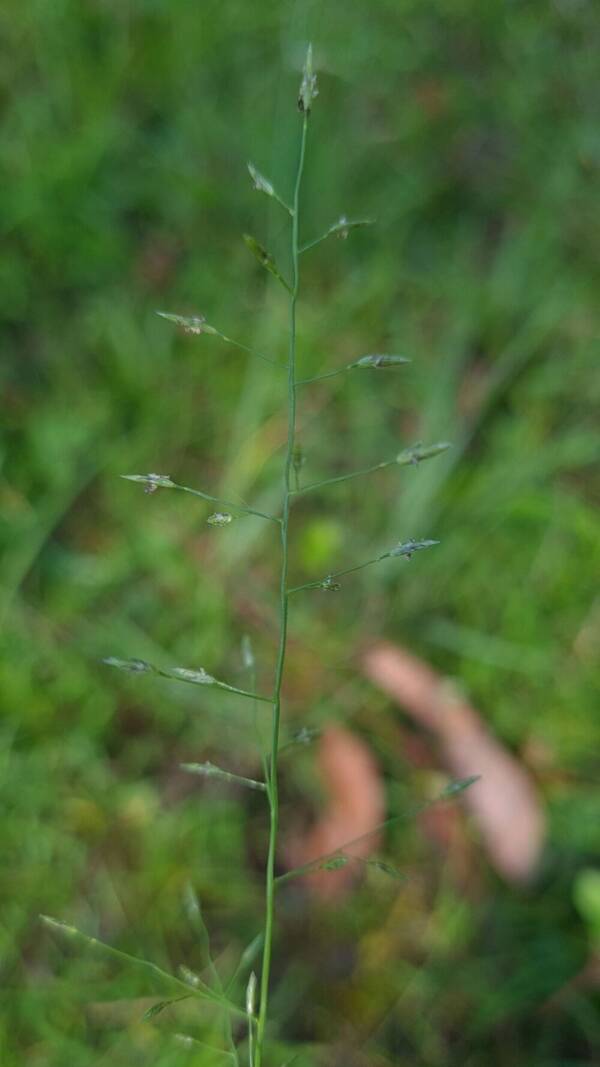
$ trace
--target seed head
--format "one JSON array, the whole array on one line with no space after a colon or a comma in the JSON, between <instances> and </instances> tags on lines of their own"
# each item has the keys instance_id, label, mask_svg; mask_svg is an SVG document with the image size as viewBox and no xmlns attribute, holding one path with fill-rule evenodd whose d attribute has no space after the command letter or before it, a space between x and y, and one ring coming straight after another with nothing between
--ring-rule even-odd
<instances>
[{"instance_id":1,"label":"seed head","mask_svg":"<svg viewBox=\"0 0 600 1067\"><path fill-rule=\"evenodd\" d=\"M309 44L303 69L303 73L298 100L298 109L303 113L309 116L313 99L318 95L317 80L317 75L313 73L312 54L312 45Z\"/></svg>"}]
</instances>

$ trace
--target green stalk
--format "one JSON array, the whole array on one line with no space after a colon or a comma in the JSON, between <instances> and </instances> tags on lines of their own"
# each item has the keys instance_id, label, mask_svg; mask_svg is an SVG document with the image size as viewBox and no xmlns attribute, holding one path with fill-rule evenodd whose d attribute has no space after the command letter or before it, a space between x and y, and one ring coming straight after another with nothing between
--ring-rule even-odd
<instances>
[{"instance_id":1,"label":"green stalk","mask_svg":"<svg viewBox=\"0 0 600 1067\"><path fill-rule=\"evenodd\" d=\"M291 252L292 256L292 284L290 296L290 325L288 383L288 433L284 472L284 487L281 529L282 557L280 579L280 633L274 692L269 780L270 830L266 874L265 931L261 977L260 1000L253 1067L261 1067L268 1010L269 985L273 937L275 896L275 856L279 822L278 763L281 710L281 695L286 655L288 620L288 534L290 503L292 495L291 479L295 438L296 404L296 308L299 286L299 251L298 236L299 196L304 163L308 118L306 111L303 116L300 152L293 199Z\"/></svg>"}]
</instances>

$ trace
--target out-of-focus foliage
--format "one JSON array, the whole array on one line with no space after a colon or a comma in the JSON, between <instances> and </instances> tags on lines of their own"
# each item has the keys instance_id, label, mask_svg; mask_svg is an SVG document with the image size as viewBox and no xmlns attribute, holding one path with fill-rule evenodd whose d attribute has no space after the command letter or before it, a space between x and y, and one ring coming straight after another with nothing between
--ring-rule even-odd
<instances>
[{"instance_id":1,"label":"out-of-focus foliage","mask_svg":"<svg viewBox=\"0 0 600 1067\"><path fill-rule=\"evenodd\" d=\"M369 739L388 781L391 812L434 790L430 772L414 770L404 756L396 714L356 674L356 648L381 634L409 645L464 686L493 729L533 769L548 804L551 836L544 875L527 895L502 887L475 852L461 885L417 826L398 824L385 845L392 862L412 875L406 887L372 876L333 911L311 907L297 887L283 899L273 1005L284 1035L308 1048L298 1064L338 1063L328 1048L365 1049L359 1063L443 1067L561 1067L592 1062L600 1027L585 985L567 986L599 944L589 873L598 853L598 649L600 637L598 483L599 87L600 12L592 0L376 1L371 4L185 3L180 0L5 0L0 13L2 99L0 305L3 324L1 514L2 885L0 1042L4 1067L213 1063L207 1054L171 1044L174 1028L219 1044L206 1018L143 1021L144 1005L102 1015L101 1001L166 994L139 974L65 950L40 929L38 912L54 914L168 968L205 966L181 901L187 882L195 884L224 975L259 929L264 828L262 797L179 773L178 763L210 759L240 774L256 774L256 722L237 697L110 672L98 662L109 655L205 669L243 687L240 637L251 632L263 686L274 658L276 529L249 515L222 529L205 525L212 508L178 493L145 494L118 474L151 471L264 508L276 507L283 426L283 378L212 336L180 335L153 310L204 316L221 331L276 358L285 358L286 296L249 256L240 235L255 232L285 271L284 213L248 181L248 158L287 198L296 152L298 71L306 39L313 39L321 93L311 123L304 212L307 242L341 218L377 217L377 223L306 253L299 321L300 364L308 377L379 351L406 354L413 362L399 370L350 374L304 388L301 412L302 478L313 481L388 458L416 441L453 440L451 452L417 468L396 468L301 499L294 514L295 585L412 538L440 538L437 549L345 580L336 597L313 591L295 599L286 716L290 730L340 718ZM301 825L317 804L309 751L287 757L283 826Z\"/></svg>"}]
</instances>

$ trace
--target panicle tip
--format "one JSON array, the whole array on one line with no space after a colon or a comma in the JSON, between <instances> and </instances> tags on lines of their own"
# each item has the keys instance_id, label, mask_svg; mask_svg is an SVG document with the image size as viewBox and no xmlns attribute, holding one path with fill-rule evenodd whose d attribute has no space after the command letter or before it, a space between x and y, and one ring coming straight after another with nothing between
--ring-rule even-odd
<instances>
[{"instance_id":1,"label":"panicle tip","mask_svg":"<svg viewBox=\"0 0 600 1067\"><path fill-rule=\"evenodd\" d=\"M298 99L298 110L308 116L310 113L313 99L318 96L317 77L313 70L313 55L312 44L309 43L303 68L303 72Z\"/></svg>"}]
</instances>

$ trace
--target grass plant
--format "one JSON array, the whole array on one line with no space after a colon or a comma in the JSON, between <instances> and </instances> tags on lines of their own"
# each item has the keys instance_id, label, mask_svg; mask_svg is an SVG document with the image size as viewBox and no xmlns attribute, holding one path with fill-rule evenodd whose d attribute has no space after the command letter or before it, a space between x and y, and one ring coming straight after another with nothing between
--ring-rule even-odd
<instances>
[{"instance_id":1,"label":"grass plant","mask_svg":"<svg viewBox=\"0 0 600 1067\"><path fill-rule=\"evenodd\" d=\"M539 783L549 823L548 867L541 882L525 895L499 883L473 842L460 883L409 821L399 819L385 831L387 857L415 875L402 889L371 869L335 909L309 907L303 881L279 882L267 1048L277 1067L303 1048L296 1067L319 1065L344 1019L372 1023L365 1058L392 1067L558 1067L595 1062L600 1035L592 990L578 984L567 1002L559 994L597 949L596 906L582 907L580 890L598 853L598 523L597 60L600 11L593 3L419 4L330 5L228 4L18 4L8 0L4 14L3 202L0 528L1 952L1 1067L220 1063L200 1042L227 1048L223 1008L195 996L140 1022L148 1006L186 992L158 974L67 938L40 937L38 913L49 913L177 976L181 961L211 982L202 934L181 903L188 881L195 886L224 989L242 1015L231 1016L240 1058L246 1058L246 985L252 968L259 978L269 798L213 768L265 783L254 743L254 703L222 688L103 668L102 656L137 657L161 669L204 662L207 673L249 692L271 696L277 629L278 526L240 508L280 515L288 292L251 257L238 235L254 232L290 281L288 211L238 178L250 157L291 204L298 135L294 110L298 38L318 40L320 94L311 117L301 213L308 244L338 218L378 220L303 252L298 324L298 435L290 541L291 588L379 555L401 535L440 537L441 544L409 565L390 559L293 599L282 719L279 876L289 836L318 817L325 800L312 747L302 746L324 722L342 722L367 742L379 765L391 814L440 789L437 764L414 767L402 743L405 721L355 668L366 635L399 642L455 681ZM228 504L159 488L141 500L121 471L170 471L178 484L203 488ZM400 441L452 440L441 459L393 473ZM406 367L342 369L368 351L397 351L413 358ZM191 334L153 316L162 307L195 316ZM317 489L310 486L381 462L390 467ZM239 666L240 641L251 631L257 668ZM228 341L200 332L197 303ZM267 756L270 703L256 704Z\"/></svg>"},{"instance_id":2,"label":"grass plant","mask_svg":"<svg viewBox=\"0 0 600 1067\"><path fill-rule=\"evenodd\" d=\"M143 484L146 494L175 488L236 512L239 516L252 515L277 525L280 541L278 647L272 693L265 695L217 680L202 667L159 667L140 659L105 658L105 664L133 675L151 674L197 686L214 688L271 706L270 747L263 755L264 781L234 774L207 761L201 764L184 763L181 768L192 773L236 783L265 794L269 811L269 833L265 872L263 931L260 936L262 955L259 981L253 969L247 981L245 1009L230 1000L209 954L212 986L186 970L183 978L176 978L147 960L138 959L84 935L74 927L44 915L45 924L72 940L145 969L186 993L157 1003L146 1013L149 1019L180 1000L195 997L224 1011L229 1049L224 1050L237 1064L238 1054L230 1020L247 1018L248 1067L263 1067L267 1054L269 1002L278 885L317 870L337 870L353 858L346 851L356 840L341 843L334 851L277 878L276 863L280 818L279 787L279 762L283 693L288 645L288 630L291 596L315 589L336 593L341 588L338 579L388 559L410 559L414 553L440 543L433 539L401 541L383 553L293 588L289 585L290 557L290 524L295 497L393 466L414 465L443 453L449 446L446 442L402 448L396 457L373 466L302 486L299 476L300 467L297 437L297 407L299 387L317 383L342 373L394 371L410 361L405 356L385 353L367 354L342 367L309 378L297 377L297 314L300 289L300 257L331 236L346 237L354 229L374 222L370 219L350 220L343 216L316 239L301 243L301 195L311 113L318 91L311 44L306 55L298 97L300 128L297 168L291 201L289 205L252 163L247 166L255 189L277 201L289 217L291 278L288 282L271 254L255 238L245 233L244 240L251 253L288 293L289 327L287 366L287 436L283 459L281 508L275 515L176 483L170 476L153 473L122 476L127 480ZM214 336L278 367L278 361L228 337L207 323L204 316L188 317L169 312L157 313L189 334ZM453 783L442 792L441 799L447 799L474 783L475 778ZM233 519L231 512L215 512L206 521L213 526L227 526ZM382 871L395 876L395 869L382 861L374 861ZM249 667L253 659L249 646L245 649Z\"/></svg>"}]
</instances>

